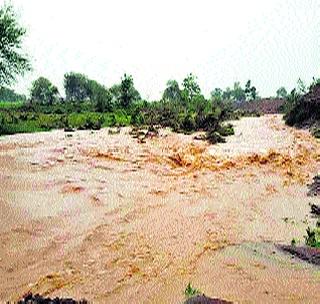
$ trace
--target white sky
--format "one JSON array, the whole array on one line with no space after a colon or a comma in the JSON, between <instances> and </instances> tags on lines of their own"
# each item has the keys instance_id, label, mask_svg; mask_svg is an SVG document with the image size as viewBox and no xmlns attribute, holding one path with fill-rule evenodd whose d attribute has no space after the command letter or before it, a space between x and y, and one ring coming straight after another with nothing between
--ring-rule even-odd
<instances>
[{"instance_id":1,"label":"white sky","mask_svg":"<svg viewBox=\"0 0 320 304\"><path fill-rule=\"evenodd\" d=\"M294 87L299 76L309 84L314 76L320 77L320 0L270 0L266 1L248 0L225 0L221 1L207 0L108 0L57 0L53 1L29 0L11 0L19 16L21 22L27 29L25 48L32 60L33 72L20 79L14 88L24 93L28 93L32 81L40 76L45 76L58 86L63 95L63 76L65 72L75 71L83 73L107 86L117 83L125 72L133 75L136 86L144 98L156 99L160 97L168 79L176 79L180 82L190 71L198 76L199 83L206 97L216 87L232 86L234 81L239 80L243 86L249 78L262 96L274 95L276 90L283 85L289 90Z\"/></svg>"}]
</instances>

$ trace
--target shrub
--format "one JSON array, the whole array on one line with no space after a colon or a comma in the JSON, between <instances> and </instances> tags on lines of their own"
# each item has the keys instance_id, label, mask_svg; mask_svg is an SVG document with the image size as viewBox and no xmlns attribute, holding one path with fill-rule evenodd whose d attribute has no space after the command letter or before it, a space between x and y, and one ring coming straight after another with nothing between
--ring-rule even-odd
<instances>
[{"instance_id":1,"label":"shrub","mask_svg":"<svg viewBox=\"0 0 320 304\"><path fill-rule=\"evenodd\" d=\"M232 125L230 124L226 124L228 125L222 126L220 125L217 129L217 130L220 134L222 136L227 136L234 135L234 129Z\"/></svg>"},{"instance_id":2,"label":"shrub","mask_svg":"<svg viewBox=\"0 0 320 304\"><path fill-rule=\"evenodd\" d=\"M192 286L190 282L189 282L186 288L184 293L187 298L189 298L193 296L201 294L201 291L193 287Z\"/></svg>"},{"instance_id":3,"label":"shrub","mask_svg":"<svg viewBox=\"0 0 320 304\"><path fill-rule=\"evenodd\" d=\"M311 247L320 248L320 226L317 222L317 227L313 229L312 230L309 226L306 231L307 233L307 235L305 237L305 241L306 245Z\"/></svg>"},{"instance_id":4,"label":"shrub","mask_svg":"<svg viewBox=\"0 0 320 304\"><path fill-rule=\"evenodd\" d=\"M211 130L207 131L206 135L206 139L210 142L209 143L213 144L220 143L225 143L225 138L221 136L218 132L213 129L214 130Z\"/></svg>"},{"instance_id":5,"label":"shrub","mask_svg":"<svg viewBox=\"0 0 320 304\"><path fill-rule=\"evenodd\" d=\"M79 129L81 130L90 129L96 130L101 128L101 127L104 122L104 117L102 114L94 113L80 113L82 114L73 113L68 116L68 122L67 122L69 127Z\"/></svg>"}]
</instances>

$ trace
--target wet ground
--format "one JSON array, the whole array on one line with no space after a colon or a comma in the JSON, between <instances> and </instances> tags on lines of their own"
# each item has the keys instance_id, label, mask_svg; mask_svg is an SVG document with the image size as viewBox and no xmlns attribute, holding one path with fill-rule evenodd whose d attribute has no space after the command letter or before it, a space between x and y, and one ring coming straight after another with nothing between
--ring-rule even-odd
<instances>
[{"instance_id":1,"label":"wet ground","mask_svg":"<svg viewBox=\"0 0 320 304\"><path fill-rule=\"evenodd\" d=\"M314 224L315 219L310 216L310 203L319 203L319 197L308 197L306 186L320 170L320 144L305 131L286 127L278 114L256 118L245 118L235 122L235 135L228 138L227 143L211 146L204 142L193 140L192 136L177 134L162 129L159 137L147 139L146 143L140 143L129 135L129 129L123 128L120 134L110 134L108 129L67 133L60 131L9 136L0 138L1 193L0 201L0 301L17 299L27 292L39 293L46 296L70 297L104 303L114 303L120 299L125 303L181 303L184 299L184 290L189 282L208 296L243 303L320 303L320 269L278 250L276 244L290 244L293 237L303 243L306 226Z\"/></svg>"}]
</instances>

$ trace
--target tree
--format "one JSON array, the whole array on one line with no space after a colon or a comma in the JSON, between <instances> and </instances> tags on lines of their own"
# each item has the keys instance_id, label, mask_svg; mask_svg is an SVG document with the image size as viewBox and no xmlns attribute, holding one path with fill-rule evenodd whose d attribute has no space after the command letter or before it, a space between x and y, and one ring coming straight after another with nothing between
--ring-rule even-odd
<instances>
[{"instance_id":1,"label":"tree","mask_svg":"<svg viewBox=\"0 0 320 304\"><path fill-rule=\"evenodd\" d=\"M276 92L277 99L278 98L286 98L288 94L286 89L284 88L286 87L280 87Z\"/></svg>"},{"instance_id":2,"label":"tree","mask_svg":"<svg viewBox=\"0 0 320 304\"><path fill-rule=\"evenodd\" d=\"M244 89L245 95L245 100L254 100L258 98L258 95L256 87L252 86L251 85L251 80L248 80L245 86L245 91Z\"/></svg>"},{"instance_id":3,"label":"tree","mask_svg":"<svg viewBox=\"0 0 320 304\"><path fill-rule=\"evenodd\" d=\"M220 106L222 102L223 98L222 99L223 92L220 88L216 88L210 93L211 97L211 100L213 105L216 106Z\"/></svg>"},{"instance_id":4,"label":"tree","mask_svg":"<svg viewBox=\"0 0 320 304\"><path fill-rule=\"evenodd\" d=\"M42 104L52 105L57 99L59 94L57 87L52 84L49 80L43 77L39 77L38 79L33 82L31 90L31 101L34 102Z\"/></svg>"},{"instance_id":5,"label":"tree","mask_svg":"<svg viewBox=\"0 0 320 304\"><path fill-rule=\"evenodd\" d=\"M246 96L245 92L242 88L240 84L240 82L235 82L234 85L232 92L232 95L235 101L240 102L244 101L246 100Z\"/></svg>"},{"instance_id":6,"label":"tree","mask_svg":"<svg viewBox=\"0 0 320 304\"><path fill-rule=\"evenodd\" d=\"M134 78L130 75L124 74L123 78L121 79L120 90L120 94L119 98L120 106L124 108L128 108L134 101L137 101L141 99L139 92L135 89L133 79Z\"/></svg>"},{"instance_id":7,"label":"tree","mask_svg":"<svg viewBox=\"0 0 320 304\"><path fill-rule=\"evenodd\" d=\"M165 100L176 102L177 102L181 101L182 97L178 82L175 80L170 80L167 82L167 86L165 90L164 91L162 99Z\"/></svg>"},{"instance_id":8,"label":"tree","mask_svg":"<svg viewBox=\"0 0 320 304\"><path fill-rule=\"evenodd\" d=\"M31 66L29 60L25 54L21 53L22 45L22 40L26 32L24 28L19 25L17 21L17 18L11 5L4 5L0 10L0 86L11 83L15 80L17 75L23 75L27 71L31 70Z\"/></svg>"},{"instance_id":9,"label":"tree","mask_svg":"<svg viewBox=\"0 0 320 304\"><path fill-rule=\"evenodd\" d=\"M89 79L85 75L78 73L71 72L64 75L64 86L66 94L66 99L70 101L82 101L88 98L90 98L91 92L90 88Z\"/></svg>"},{"instance_id":10,"label":"tree","mask_svg":"<svg viewBox=\"0 0 320 304\"><path fill-rule=\"evenodd\" d=\"M197 77L190 73L183 81L183 92L182 90L183 97L187 103L190 103L191 101L196 95L200 95L201 94L201 90L199 85L197 82Z\"/></svg>"},{"instance_id":11,"label":"tree","mask_svg":"<svg viewBox=\"0 0 320 304\"><path fill-rule=\"evenodd\" d=\"M95 103L95 110L99 112L111 111L112 107L112 96L108 89L94 80L89 80L88 84L89 88L90 96L91 101Z\"/></svg>"},{"instance_id":12,"label":"tree","mask_svg":"<svg viewBox=\"0 0 320 304\"><path fill-rule=\"evenodd\" d=\"M112 102L119 105L120 101L121 91L121 85L119 84L114 84L109 90L112 96Z\"/></svg>"},{"instance_id":13,"label":"tree","mask_svg":"<svg viewBox=\"0 0 320 304\"><path fill-rule=\"evenodd\" d=\"M257 88L253 86L252 85L251 90L250 94L251 92L250 99L253 100L254 100L258 98L258 94L256 89Z\"/></svg>"},{"instance_id":14,"label":"tree","mask_svg":"<svg viewBox=\"0 0 320 304\"><path fill-rule=\"evenodd\" d=\"M222 99L225 100L231 100L232 98L232 90L228 87L224 90L226 91L223 91L222 95Z\"/></svg>"},{"instance_id":15,"label":"tree","mask_svg":"<svg viewBox=\"0 0 320 304\"><path fill-rule=\"evenodd\" d=\"M12 102L21 101L26 101L26 96L24 95L18 94L13 90L6 87L0 87L0 101Z\"/></svg>"}]
</instances>

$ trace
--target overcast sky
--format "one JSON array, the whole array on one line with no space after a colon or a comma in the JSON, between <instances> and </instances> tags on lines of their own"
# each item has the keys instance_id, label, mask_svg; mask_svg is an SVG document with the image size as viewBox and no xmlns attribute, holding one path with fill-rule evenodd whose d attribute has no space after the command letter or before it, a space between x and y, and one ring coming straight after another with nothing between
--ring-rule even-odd
<instances>
[{"instance_id":1,"label":"overcast sky","mask_svg":"<svg viewBox=\"0 0 320 304\"><path fill-rule=\"evenodd\" d=\"M18 81L15 88L24 93L28 93L32 81L40 76L46 77L58 86L63 96L63 74L72 71L81 72L109 87L120 80L121 76L126 72L133 75L136 86L144 98L157 99L161 94L168 79L176 79L180 82L190 71L198 76L199 83L206 96L216 87L232 86L233 82L239 80L243 86L249 78L262 96L272 95L283 84L288 90L294 87L299 76L308 83L316 76L320 77L320 0L270 0L266 1L246 0L225 0L221 1L205 0L111 0L107 1L95 0L53 0L49 1L31 0L12 0L21 22L26 28L25 48L32 61L33 71Z\"/></svg>"}]
</instances>

